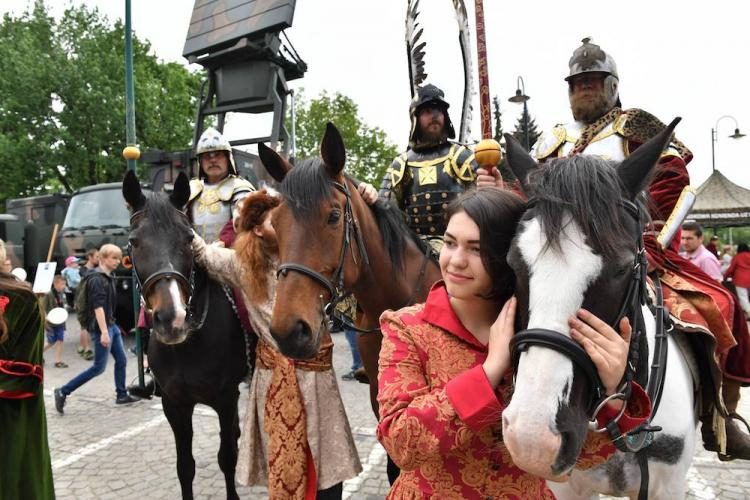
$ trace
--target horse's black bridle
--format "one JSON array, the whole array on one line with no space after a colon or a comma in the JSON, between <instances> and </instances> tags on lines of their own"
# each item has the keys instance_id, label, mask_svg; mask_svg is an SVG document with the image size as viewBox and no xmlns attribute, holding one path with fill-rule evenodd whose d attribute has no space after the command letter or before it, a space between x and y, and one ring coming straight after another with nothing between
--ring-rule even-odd
<instances>
[{"instance_id":1,"label":"horse's black bridle","mask_svg":"<svg viewBox=\"0 0 750 500\"><path fill-rule=\"evenodd\" d=\"M142 281L138 272L133 250L130 240L128 243L128 251L137 288L140 292L146 304L146 307L150 309L148 298L150 291L158 281L166 279L175 279L187 298L187 302L186 306L187 312L186 324L191 324L193 317L193 308L191 307L193 299L195 287L195 260L193 255L190 260L191 265L188 277L171 266L159 268ZM147 216L146 209L133 212L130 218L130 231L132 231L137 223ZM196 325L191 326L191 330L200 329L205 319L208 307L204 307L202 320ZM184 213L175 209L176 212L189 223L189 221Z\"/></svg>"},{"instance_id":2,"label":"horse's black bridle","mask_svg":"<svg viewBox=\"0 0 750 500\"><path fill-rule=\"evenodd\" d=\"M277 272L277 277L287 275L288 271L296 271L310 278L325 288L330 294L330 300L325 305L321 295L321 305L324 318L332 319L337 304L344 300L346 296L346 292L344 284L344 270L347 251L350 249L353 235L364 265L369 266L369 259L359 226L354 216L351 201L351 194L345 180L343 184L333 181L333 186L345 195L343 241L340 252L337 266L330 279L318 272L302 264L286 263L279 265ZM366 333L379 329L365 330L354 328L358 331ZM352 248L352 258L356 264L357 259Z\"/></svg>"},{"instance_id":3,"label":"horse's black bridle","mask_svg":"<svg viewBox=\"0 0 750 500\"><path fill-rule=\"evenodd\" d=\"M589 427L596 432L609 432L618 448L624 451L636 452L650 443L656 428L648 427L658 407L663 387L666 370L667 346L664 312L660 279L656 274L650 275L655 289L656 344L651 370L648 379L647 393L652 402L652 412L646 423L624 436L617 427L616 423L625 411L626 403L619 414L613 421L601 428L597 428L596 416L606 403L613 399L620 399L626 402L630 396L631 386L638 364L640 338L646 331L641 306L647 304L647 262L641 226L640 210L635 203L623 199L619 203L637 222L637 251L632 265L630 282L614 323L610 325L617 331L622 317L628 317L632 326L631 341L627 365L621 389L613 395L607 395L595 365L582 346L561 332L540 328L526 329L515 334L510 341L511 357L515 373L522 353L532 346L545 347L556 351L568 357L582 370L589 381L592 392L588 408ZM536 201L532 198L527 205L530 209Z\"/></svg>"}]
</instances>

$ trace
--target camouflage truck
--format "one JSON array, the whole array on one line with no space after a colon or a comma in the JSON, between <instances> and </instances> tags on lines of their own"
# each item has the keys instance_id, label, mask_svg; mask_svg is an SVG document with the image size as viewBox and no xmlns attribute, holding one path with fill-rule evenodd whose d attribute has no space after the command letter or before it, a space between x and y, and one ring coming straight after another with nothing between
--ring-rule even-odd
<instances>
[{"instance_id":1,"label":"camouflage truck","mask_svg":"<svg viewBox=\"0 0 750 500\"><path fill-rule=\"evenodd\" d=\"M59 244L65 255L84 257L89 249L98 248L107 243L116 245L122 249L123 255L127 257L127 248L130 216L122 195L122 183L104 183L81 188L72 195L66 216L59 235ZM124 258L122 264L114 272L117 295L115 315L119 325L127 331L134 327L134 316L132 292L132 276L129 258ZM144 186L144 194L149 191Z\"/></svg>"}]
</instances>

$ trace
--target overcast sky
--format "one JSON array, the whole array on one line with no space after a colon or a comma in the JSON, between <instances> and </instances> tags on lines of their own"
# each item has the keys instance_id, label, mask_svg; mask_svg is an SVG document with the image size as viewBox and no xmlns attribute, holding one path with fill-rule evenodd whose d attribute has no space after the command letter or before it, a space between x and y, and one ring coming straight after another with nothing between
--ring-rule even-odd
<instances>
[{"instance_id":1,"label":"overcast sky","mask_svg":"<svg viewBox=\"0 0 750 500\"><path fill-rule=\"evenodd\" d=\"M511 131L523 107L506 101L515 92L518 75L524 79L530 113L542 130L570 119L566 82L568 58L584 36L589 36L617 60L623 106L644 108L666 122L677 116L683 117L676 134L696 155L689 168L695 187L711 174L711 130L722 115L735 117L742 132L750 132L750 64L747 57L750 35L741 0L698 2L635 0L624 3L593 1L566 2L485 0L491 95L501 96L504 130ZM309 68L304 78L291 83L293 88L304 87L309 97L323 90L341 92L355 100L366 123L385 129L391 140L403 148L407 142L409 90L403 33L406 0L299 0L289 37ZM454 123L459 121L463 82L456 27L451 0L421 0L422 20L427 37L427 80L445 89ZM149 39L158 58L187 64L181 55L194 0L132 0L133 27L138 37ZM727 118L719 120L715 167L736 183L750 188L750 137L737 140L726 137L734 132L734 120ZM96 6L112 20L124 17L125 0L45 0L56 16L70 3ZM0 12L21 13L29 0L1 0ZM226 124L230 136L248 136L244 129L238 131L240 119ZM476 102L472 135L480 136ZM466 0L473 30L473 1Z\"/></svg>"}]
</instances>

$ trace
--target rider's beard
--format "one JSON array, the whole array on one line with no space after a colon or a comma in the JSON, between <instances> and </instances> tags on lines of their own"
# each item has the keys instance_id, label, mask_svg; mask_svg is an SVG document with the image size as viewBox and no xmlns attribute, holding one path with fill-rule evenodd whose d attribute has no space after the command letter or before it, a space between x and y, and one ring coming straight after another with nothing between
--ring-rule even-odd
<instances>
[{"instance_id":1,"label":"rider's beard","mask_svg":"<svg viewBox=\"0 0 750 500\"><path fill-rule=\"evenodd\" d=\"M429 146L434 145L441 144L447 140L444 128L435 132L432 132L428 130L420 130L418 138L418 144L422 146Z\"/></svg>"},{"instance_id":2,"label":"rider's beard","mask_svg":"<svg viewBox=\"0 0 750 500\"><path fill-rule=\"evenodd\" d=\"M609 104L603 91L587 91L574 93L570 95L570 105L575 121L581 121L587 124L592 123L609 111Z\"/></svg>"}]
</instances>

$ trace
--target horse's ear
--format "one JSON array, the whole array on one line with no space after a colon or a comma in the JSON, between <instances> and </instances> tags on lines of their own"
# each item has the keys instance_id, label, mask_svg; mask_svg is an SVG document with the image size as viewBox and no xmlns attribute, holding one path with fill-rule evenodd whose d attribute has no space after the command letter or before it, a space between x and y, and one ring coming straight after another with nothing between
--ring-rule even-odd
<instances>
[{"instance_id":1,"label":"horse's ear","mask_svg":"<svg viewBox=\"0 0 750 500\"><path fill-rule=\"evenodd\" d=\"M531 172L539 168L537 162L533 159L522 145L511 135L506 133L504 135L506 142L506 149L507 163L511 170L519 181L522 189L525 194L529 195L528 184L528 177Z\"/></svg>"},{"instance_id":2,"label":"horse's ear","mask_svg":"<svg viewBox=\"0 0 750 500\"><path fill-rule=\"evenodd\" d=\"M188 179L184 172L180 172L174 183L173 191L169 198L171 203L178 209L181 210L186 205L189 200L190 194L190 187Z\"/></svg>"},{"instance_id":3,"label":"horse's ear","mask_svg":"<svg viewBox=\"0 0 750 500\"><path fill-rule=\"evenodd\" d=\"M634 152L619 165L618 170L618 174L630 195L631 199L644 189L649 179L649 174L658 161L662 153L671 140L673 132L677 124L681 121L681 117L677 117L663 130L647 142L638 147Z\"/></svg>"},{"instance_id":4,"label":"horse's ear","mask_svg":"<svg viewBox=\"0 0 750 500\"><path fill-rule=\"evenodd\" d=\"M145 197L142 192L139 181L134 171L128 170L123 180L122 192L125 200L134 212L142 209L146 201Z\"/></svg>"},{"instance_id":5,"label":"horse's ear","mask_svg":"<svg viewBox=\"0 0 750 500\"><path fill-rule=\"evenodd\" d=\"M274 150L262 143L258 143L258 149L260 160L266 170L277 182L281 183L288 172L292 167L292 165Z\"/></svg>"},{"instance_id":6,"label":"horse's ear","mask_svg":"<svg viewBox=\"0 0 750 500\"><path fill-rule=\"evenodd\" d=\"M343 140L337 128L329 121L326 125L326 130L323 138L321 144L320 152L326 168L330 176L335 178L339 176L344 167L346 156L345 148Z\"/></svg>"}]
</instances>

